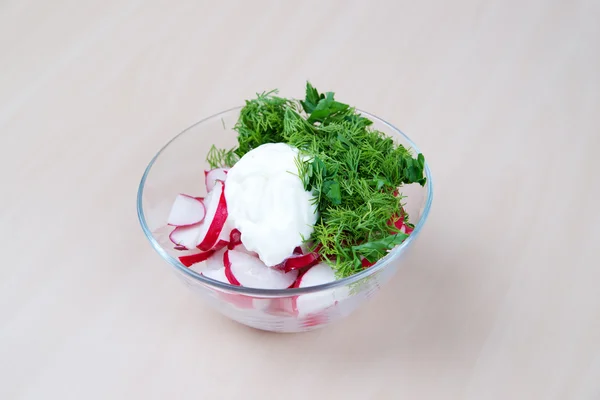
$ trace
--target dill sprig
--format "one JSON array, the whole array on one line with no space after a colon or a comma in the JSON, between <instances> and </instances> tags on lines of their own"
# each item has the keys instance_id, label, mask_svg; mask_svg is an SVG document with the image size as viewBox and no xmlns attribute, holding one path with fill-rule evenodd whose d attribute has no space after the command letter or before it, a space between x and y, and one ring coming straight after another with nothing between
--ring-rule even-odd
<instances>
[{"instance_id":1,"label":"dill sprig","mask_svg":"<svg viewBox=\"0 0 600 400\"><path fill-rule=\"evenodd\" d=\"M306 190L312 191L319 215L313 234L309 240L319 252L336 270L339 277L346 277L362 270L362 257L374 263L408 236L396 230L389 222L403 215L406 221L408 217L402 210L402 196L398 194L398 188L405 184L414 183L425 184L424 167L424 157L419 153L415 159L409 149L395 143L381 132L371 128L372 121L358 114L354 108L336 101L332 92L321 94L311 84L307 83L305 100L298 102L276 96L274 91L257 95L256 99L247 101L234 128L238 133L238 148L229 150L210 149L208 162L213 166L230 166L247 152L265 143L285 142L299 149L300 153L297 163L300 178Z\"/></svg>"},{"instance_id":2,"label":"dill sprig","mask_svg":"<svg viewBox=\"0 0 600 400\"><path fill-rule=\"evenodd\" d=\"M207 161L211 168L227 167L231 167L239 160L239 156L235 153L234 149L220 149L212 145L207 155Z\"/></svg>"}]
</instances>

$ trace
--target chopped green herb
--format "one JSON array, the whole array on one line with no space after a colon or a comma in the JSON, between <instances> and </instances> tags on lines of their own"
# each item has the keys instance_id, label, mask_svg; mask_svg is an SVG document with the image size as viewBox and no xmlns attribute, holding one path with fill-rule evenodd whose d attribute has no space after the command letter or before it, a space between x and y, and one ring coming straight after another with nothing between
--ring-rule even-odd
<instances>
[{"instance_id":1,"label":"chopped green herb","mask_svg":"<svg viewBox=\"0 0 600 400\"><path fill-rule=\"evenodd\" d=\"M287 143L299 149L301 154L297 161L299 176L307 190L312 191L319 214L319 219L310 240L341 277L346 277L362 270L361 261L363 257L372 262L384 256L391 249L408 237L391 226L390 222L402 214L406 222L408 217L402 210L402 198L396 190L404 184L417 183L424 185L426 181L424 174L425 159L421 153L414 158L410 150L395 143L381 132L371 128L372 121L362 116L352 107L336 101L332 92L321 94L311 84L307 82L305 99L298 102L276 96L276 91L258 94L256 99L247 101L234 128L238 133L238 148L229 150L210 149L208 160L212 167L232 165L247 152L263 144L281 142Z\"/></svg>"}]
</instances>

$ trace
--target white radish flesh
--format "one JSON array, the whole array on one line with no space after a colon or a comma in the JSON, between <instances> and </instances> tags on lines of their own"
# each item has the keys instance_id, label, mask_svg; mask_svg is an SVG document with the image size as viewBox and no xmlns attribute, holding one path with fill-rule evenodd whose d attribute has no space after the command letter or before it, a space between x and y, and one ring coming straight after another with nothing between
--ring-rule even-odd
<instances>
[{"instance_id":1,"label":"white radish flesh","mask_svg":"<svg viewBox=\"0 0 600 400\"><path fill-rule=\"evenodd\" d=\"M226 276L225 275L225 270L226 269L222 268L221 269L209 270L203 270L201 273L202 275L217 281L225 283L229 283Z\"/></svg>"},{"instance_id":2,"label":"white radish flesh","mask_svg":"<svg viewBox=\"0 0 600 400\"><path fill-rule=\"evenodd\" d=\"M205 171L205 183L207 192L210 192L214 187L217 181L222 181L223 183L226 179L228 170L224 168L216 168L209 171Z\"/></svg>"},{"instance_id":3,"label":"white radish flesh","mask_svg":"<svg viewBox=\"0 0 600 400\"><path fill-rule=\"evenodd\" d=\"M335 305L340 300L347 295L347 288L343 287L340 289L330 289L320 292L301 295L296 299L296 307L299 315L315 314ZM336 280L335 273L331 267L325 263L320 263L310 268L301 278L298 287L308 287L329 283Z\"/></svg>"},{"instance_id":4,"label":"white radish flesh","mask_svg":"<svg viewBox=\"0 0 600 400\"><path fill-rule=\"evenodd\" d=\"M224 264L223 259L224 254L227 249L226 248L222 248L214 253L206 262L206 270L217 270L223 268L224 268Z\"/></svg>"},{"instance_id":5,"label":"white radish flesh","mask_svg":"<svg viewBox=\"0 0 600 400\"><path fill-rule=\"evenodd\" d=\"M206 213L205 207L202 201L196 198L183 194L179 194L175 200L171 210L167 221L168 225L175 226L190 226L202 222Z\"/></svg>"},{"instance_id":6,"label":"white radish flesh","mask_svg":"<svg viewBox=\"0 0 600 400\"><path fill-rule=\"evenodd\" d=\"M258 258L258 254L255 252L248 250L240 241L240 243L234 246L233 249L240 252L250 255L250 256Z\"/></svg>"},{"instance_id":7,"label":"white radish flesh","mask_svg":"<svg viewBox=\"0 0 600 400\"><path fill-rule=\"evenodd\" d=\"M202 229L201 224L198 224L190 226L176 227L169 236L169 239L176 245L185 247L187 249L194 249L198 244L198 237Z\"/></svg>"},{"instance_id":8,"label":"white radish flesh","mask_svg":"<svg viewBox=\"0 0 600 400\"><path fill-rule=\"evenodd\" d=\"M242 286L254 288L271 289L285 289L291 286L295 281L297 277L297 271L293 271L286 273L276 269L267 267L261 260L250 255L237 250L229 250L224 257L226 269L229 269L235 280Z\"/></svg>"},{"instance_id":9,"label":"white radish flesh","mask_svg":"<svg viewBox=\"0 0 600 400\"><path fill-rule=\"evenodd\" d=\"M228 212L224 192L224 183L218 180L213 189L206 197L204 203L206 210L206 216L204 222L200 226L200 230L197 241L197 247L203 251L207 251L212 249L218 241L222 230L227 220Z\"/></svg>"},{"instance_id":10,"label":"white radish flesh","mask_svg":"<svg viewBox=\"0 0 600 400\"><path fill-rule=\"evenodd\" d=\"M308 270L302 277L300 281L299 287L307 287L325 284L333 281L336 279L334 270L326 263L319 263Z\"/></svg>"},{"instance_id":11,"label":"white radish flesh","mask_svg":"<svg viewBox=\"0 0 600 400\"><path fill-rule=\"evenodd\" d=\"M223 262L223 256L227 248L222 248L221 250L217 251L206 260L206 262L201 271L201 274L215 280L225 283L229 283L229 282L225 274L225 270Z\"/></svg>"}]
</instances>

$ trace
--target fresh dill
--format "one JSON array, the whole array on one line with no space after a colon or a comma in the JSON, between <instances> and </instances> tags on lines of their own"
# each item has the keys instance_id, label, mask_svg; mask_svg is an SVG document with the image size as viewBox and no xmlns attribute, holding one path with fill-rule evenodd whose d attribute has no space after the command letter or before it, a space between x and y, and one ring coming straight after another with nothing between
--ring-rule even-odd
<instances>
[{"instance_id":1,"label":"fresh dill","mask_svg":"<svg viewBox=\"0 0 600 400\"><path fill-rule=\"evenodd\" d=\"M381 132L371 128L372 121L362 116L352 107L336 101L332 92L320 93L308 82L305 99L298 102L276 96L276 91L258 94L256 99L246 101L234 129L238 132L238 147L228 150L211 148L207 158L211 167L232 166L238 159L251 150L265 143L284 142L299 149L301 154L297 160L299 175L306 190L312 191L319 215L313 234L309 240L318 251L332 266L340 277L349 276L363 269L361 261L364 257L370 262L375 262L391 249L406 239L407 235L399 232L390 221L402 217L408 222L408 217L402 208L402 196L398 194L398 188L405 184L416 183L425 184L424 168L425 162L422 153L414 157L409 149L397 144Z\"/></svg>"}]
</instances>

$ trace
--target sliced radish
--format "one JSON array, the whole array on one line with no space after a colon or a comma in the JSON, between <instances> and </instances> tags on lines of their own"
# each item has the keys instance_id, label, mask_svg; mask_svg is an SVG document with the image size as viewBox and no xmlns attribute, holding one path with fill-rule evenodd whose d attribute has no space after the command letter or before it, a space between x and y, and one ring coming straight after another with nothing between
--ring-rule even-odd
<instances>
[{"instance_id":1,"label":"sliced radish","mask_svg":"<svg viewBox=\"0 0 600 400\"><path fill-rule=\"evenodd\" d=\"M214 187L217 181L221 181L223 182L226 180L228 169L222 168L216 168L209 171L205 171L205 183L207 192L210 192Z\"/></svg>"},{"instance_id":2,"label":"sliced radish","mask_svg":"<svg viewBox=\"0 0 600 400\"><path fill-rule=\"evenodd\" d=\"M167 221L168 225L175 226L190 226L202 222L206 213L205 207L202 201L194 197L183 194L179 194L175 200L171 210Z\"/></svg>"},{"instance_id":3,"label":"sliced radish","mask_svg":"<svg viewBox=\"0 0 600 400\"><path fill-rule=\"evenodd\" d=\"M228 219L226 221L222 228L217 241L215 245L212 247L215 249L219 249L223 247L229 247L230 245L230 241L231 233L233 228Z\"/></svg>"},{"instance_id":4,"label":"sliced radish","mask_svg":"<svg viewBox=\"0 0 600 400\"><path fill-rule=\"evenodd\" d=\"M404 225L404 221L402 215L398 216L399 215L394 214L387 223L388 226L393 227L399 230L401 230ZM396 232L395 230L391 230L392 233Z\"/></svg>"},{"instance_id":5,"label":"sliced radish","mask_svg":"<svg viewBox=\"0 0 600 400\"><path fill-rule=\"evenodd\" d=\"M346 286L341 288L331 289L315 293L300 295L296 300L296 307L299 315L305 315L318 313L337 304L338 301L347 296L348 290ZM299 281L298 288L307 287L325 284L333 281L336 279L334 270L327 263L319 263L308 270Z\"/></svg>"},{"instance_id":6,"label":"sliced radish","mask_svg":"<svg viewBox=\"0 0 600 400\"><path fill-rule=\"evenodd\" d=\"M217 281L225 283L229 283L225 274L225 270L226 269L222 268L221 269L209 270L203 270L201 273L202 275Z\"/></svg>"},{"instance_id":7,"label":"sliced radish","mask_svg":"<svg viewBox=\"0 0 600 400\"><path fill-rule=\"evenodd\" d=\"M223 261L224 265L225 275L227 278L229 283L235 286L241 286L240 282L237 279L233 274L231 270L231 263L229 257L229 250L226 250L223 256Z\"/></svg>"},{"instance_id":8,"label":"sliced radish","mask_svg":"<svg viewBox=\"0 0 600 400\"><path fill-rule=\"evenodd\" d=\"M245 287L268 289L285 289L290 287L296 279L298 274L296 270L286 273L274 268L269 268L259 259L245 253L235 250L228 250L225 254L224 258L226 273L229 271L228 277L232 283L236 282Z\"/></svg>"},{"instance_id":9,"label":"sliced radish","mask_svg":"<svg viewBox=\"0 0 600 400\"><path fill-rule=\"evenodd\" d=\"M202 229L202 224L195 224L197 225L177 227L173 230L169 236L169 239L176 245L185 249L192 249L196 247L198 243L198 237Z\"/></svg>"},{"instance_id":10,"label":"sliced radish","mask_svg":"<svg viewBox=\"0 0 600 400\"><path fill-rule=\"evenodd\" d=\"M367 268L372 266L376 263L375 262L371 262L366 258L362 258L361 261L361 266L362 264L363 268Z\"/></svg>"},{"instance_id":11,"label":"sliced radish","mask_svg":"<svg viewBox=\"0 0 600 400\"><path fill-rule=\"evenodd\" d=\"M207 251L212 249L218 241L222 230L227 220L228 215L223 182L218 181L215 185L213 190L209 193L205 199L206 215L204 222L200 226L197 242L197 246L200 250Z\"/></svg>"},{"instance_id":12,"label":"sliced radish","mask_svg":"<svg viewBox=\"0 0 600 400\"><path fill-rule=\"evenodd\" d=\"M223 248L222 250L216 251L207 259L205 264L201 269L200 273L206 276L224 283L230 283L227 279L225 274L225 270L223 260L223 256L227 248Z\"/></svg>"},{"instance_id":13,"label":"sliced radish","mask_svg":"<svg viewBox=\"0 0 600 400\"><path fill-rule=\"evenodd\" d=\"M239 244L232 248L231 249L231 245L229 246L231 250L235 250L249 255L253 257L258 258L259 257L257 253L249 250L241 243L239 243Z\"/></svg>"},{"instance_id":14,"label":"sliced radish","mask_svg":"<svg viewBox=\"0 0 600 400\"><path fill-rule=\"evenodd\" d=\"M304 273L300 282L299 287L307 287L325 284L336 280L335 272L328 264L324 263L320 263L310 268L306 273Z\"/></svg>"},{"instance_id":15,"label":"sliced radish","mask_svg":"<svg viewBox=\"0 0 600 400\"><path fill-rule=\"evenodd\" d=\"M312 252L307 254L299 255L293 255L287 259L282 263L274 267L283 271L287 273L288 272L311 266L317 263L319 259L319 254Z\"/></svg>"},{"instance_id":16,"label":"sliced radish","mask_svg":"<svg viewBox=\"0 0 600 400\"><path fill-rule=\"evenodd\" d=\"M188 250L185 246L180 245L176 245L173 247L174 249L175 250L181 251Z\"/></svg>"},{"instance_id":17,"label":"sliced radish","mask_svg":"<svg viewBox=\"0 0 600 400\"><path fill-rule=\"evenodd\" d=\"M187 267L190 267L191 265L199 263L206 260L215 253L213 252L215 251L209 251L207 252L202 252L194 254L184 256L180 256L179 259L180 262Z\"/></svg>"},{"instance_id":18,"label":"sliced radish","mask_svg":"<svg viewBox=\"0 0 600 400\"><path fill-rule=\"evenodd\" d=\"M223 258L225 253L227 249L226 248L222 248L221 250L215 251L211 257L209 257L206 263L206 270L214 270L224 268L224 262Z\"/></svg>"},{"instance_id":19,"label":"sliced radish","mask_svg":"<svg viewBox=\"0 0 600 400\"><path fill-rule=\"evenodd\" d=\"M242 244L241 239L241 232L237 229L232 229L230 233L229 244L229 248L232 249L241 244Z\"/></svg>"}]
</instances>

